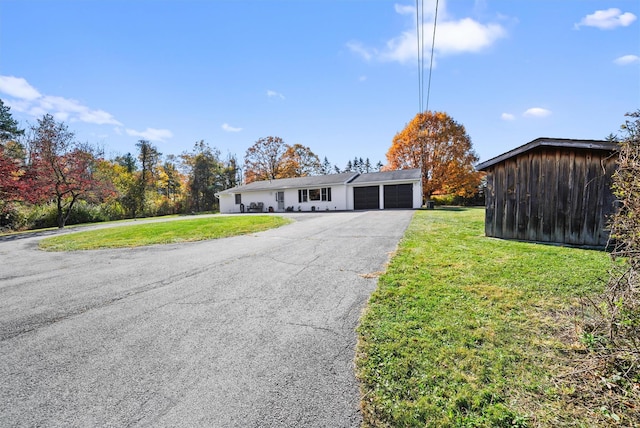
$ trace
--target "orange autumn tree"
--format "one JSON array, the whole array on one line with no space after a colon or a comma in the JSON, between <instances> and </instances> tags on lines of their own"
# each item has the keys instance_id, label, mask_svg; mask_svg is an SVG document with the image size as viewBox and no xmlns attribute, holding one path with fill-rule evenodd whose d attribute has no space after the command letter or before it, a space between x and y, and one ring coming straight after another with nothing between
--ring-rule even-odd
<instances>
[{"instance_id":1,"label":"orange autumn tree","mask_svg":"<svg viewBox=\"0 0 640 428\"><path fill-rule=\"evenodd\" d=\"M471 140L463 125L456 122L444 112L436 112L428 111L424 113L419 113L406 126L402 131L396 134L386 155L388 163L386 168L391 170L400 169L422 168L423 197L427 201L434 193L445 194L453 194L464 197L468 197L477 193L481 181L482 173L476 171L474 165L478 161L478 157L473 150Z\"/></svg>"},{"instance_id":2,"label":"orange autumn tree","mask_svg":"<svg viewBox=\"0 0 640 428\"><path fill-rule=\"evenodd\" d=\"M322 166L317 156L307 147L300 144L288 145L279 137L268 136L260 139L245 152L245 183L256 181L307 176L320 174Z\"/></svg>"},{"instance_id":3,"label":"orange autumn tree","mask_svg":"<svg viewBox=\"0 0 640 428\"><path fill-rule=\"evenodd\" d=\"M255 144L247 149L244 160L245 162L245 181L247 184L255 181L270 180L281 178L282 168L282 159L288 147L280 137L271 136L258 139Z\"/></svg>"},{"instance_id":4,"label":"orange autumn tree","mask_svg":"<svg viewBox=\"0 0 640 428\"><path fill-rule=\"evenodd\" d=\"M312 152L310 148L299 144L295 144L292 146L288 146L281 160L281 177L284 178L309 176L310 175L318 175L321 173L322 165L317 155Z\"/></svg>"}]
</instances>

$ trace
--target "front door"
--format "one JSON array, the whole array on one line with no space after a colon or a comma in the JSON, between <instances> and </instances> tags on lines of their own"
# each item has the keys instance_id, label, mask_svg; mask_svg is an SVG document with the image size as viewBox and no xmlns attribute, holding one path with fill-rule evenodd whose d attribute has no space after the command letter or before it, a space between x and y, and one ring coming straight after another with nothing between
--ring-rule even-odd
<instances>
[{"instance_id":1,"label":"front door","mask_svg":"<svg viewBox=\"0 0 640 428\"><path fill-rule=\"evenodd\" d=\"M279 211L283 211L285 210L284 199L284 193L283 191L279 191L276 196L277 204L277 210Z\"/></svg>"}]
</instances>

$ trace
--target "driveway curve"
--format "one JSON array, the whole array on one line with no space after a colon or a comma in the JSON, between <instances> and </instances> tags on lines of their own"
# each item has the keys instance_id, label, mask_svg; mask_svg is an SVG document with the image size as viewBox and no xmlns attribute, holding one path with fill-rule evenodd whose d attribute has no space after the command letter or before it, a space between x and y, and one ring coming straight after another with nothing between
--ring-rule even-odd
<instances>
[{"instance_id":1,"label":"driveway curve","mask_svg":"<svg viewBox=\"0 0 640 428\"><path fill-rule=\"evenodd\" d=\"M0 426L10 426L301 427L357 427L361 423L358 388L353 365L357 320L376 284L375 273L381 271L412 218L413 211L354 212L287 214L295 220L291 225L259 233L210 241L129 249L52 253L37 250L38 236L0 241Z\"/></svg>"}]
</instances>

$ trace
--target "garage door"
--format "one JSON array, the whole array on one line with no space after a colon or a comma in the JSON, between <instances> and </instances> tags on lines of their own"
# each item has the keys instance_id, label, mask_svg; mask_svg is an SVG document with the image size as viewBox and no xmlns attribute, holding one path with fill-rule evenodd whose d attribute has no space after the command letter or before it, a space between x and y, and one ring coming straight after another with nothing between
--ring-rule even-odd
<instances>
[{"instance_id":1,"label":"garage door","mask_svg":"<svg viewBox=\"0 0 640 428\"><path fill-rule=\"evenodd\" d=\"M413 208L413 188L412 184L400 184L396 185L384 185L384 209L401 208Z\"/></svg>"},{"instance_id":2,"label":"garage door","mask_svg":"<svg viewBox=\"0 0 640 428\"><path fill-rule=\"evenodd\" d=\"M354 209L358 210L379 209L380 205L379 196L379 186L369 186L365 187L354 187Z\"/></svg>"}]
</instances>

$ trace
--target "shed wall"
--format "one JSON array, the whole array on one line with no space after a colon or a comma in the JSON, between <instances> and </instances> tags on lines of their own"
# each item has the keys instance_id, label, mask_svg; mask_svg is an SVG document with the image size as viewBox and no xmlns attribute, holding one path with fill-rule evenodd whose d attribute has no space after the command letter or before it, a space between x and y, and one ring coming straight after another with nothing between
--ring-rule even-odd
<instances>
[{"instance_id":1,"label":"shed wall","mask_svg":"<svg viewBox=\"0 0 640 428\"><path fill-rule=\"evenodd\" d=\"M612 175L615 169L615 158L607 150L594 150L541 147L507 159L488 168L487 173L485 232L487 236L509 239L567 244L580 246L605 247L608 239L607 220L614 210L614 198L610 188Z\"/></svg>"}]
</instances>

